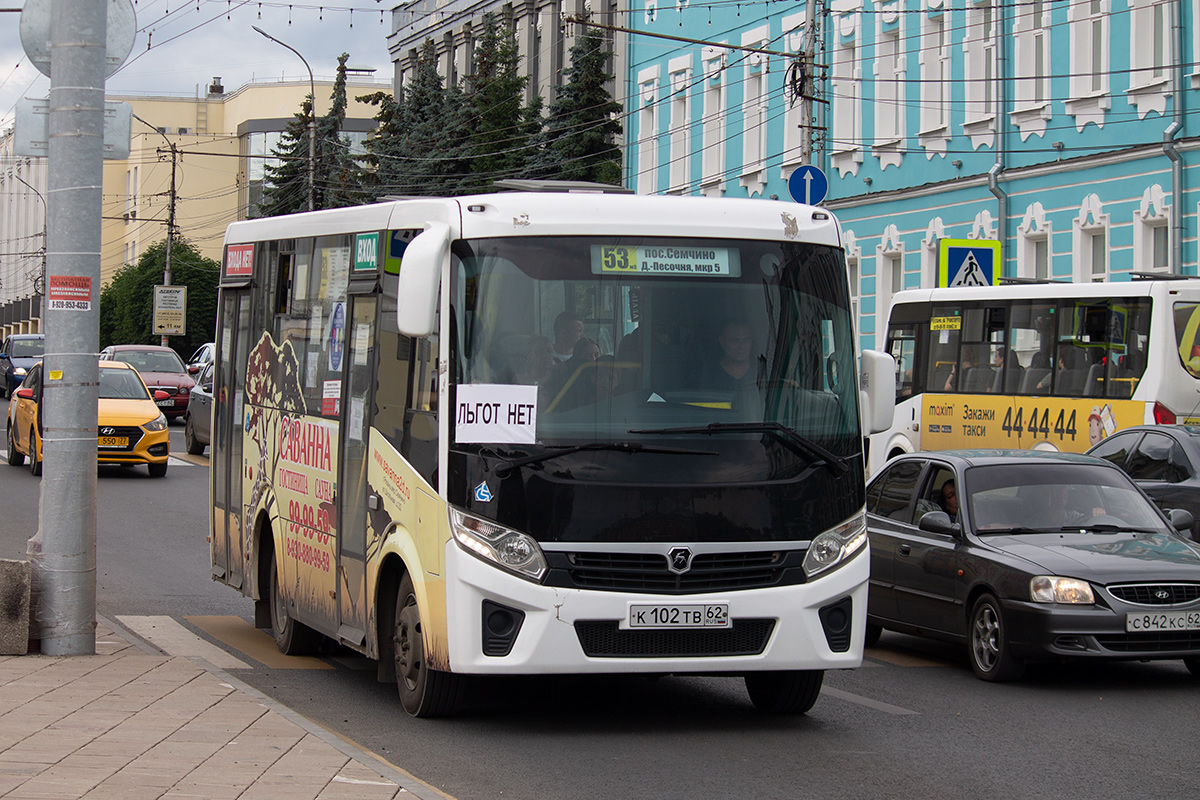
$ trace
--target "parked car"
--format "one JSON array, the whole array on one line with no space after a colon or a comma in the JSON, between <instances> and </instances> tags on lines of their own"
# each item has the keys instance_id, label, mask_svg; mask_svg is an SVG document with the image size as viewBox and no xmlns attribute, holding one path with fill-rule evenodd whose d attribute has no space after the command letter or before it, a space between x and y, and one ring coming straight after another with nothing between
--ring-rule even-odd
<instances>
[{"instance_id":1,"label":"parked car","mask_svg":"<svg viewBox=\"0 0 1200 800\"><path fill-rule=\"evenodd\" d=\"M103 464L145 464L152 478L165 476L168 468L169 444L168 422L155 401L168 397L162 390L152 396L136 371L124 362L101 362L99 370L97 449L98 461ZM40 476L42 468L43 389L42 366L40 362L30 369L23 386L17 390L9 404L7 423L7 461L10 466L21 466L28 457L31 473Z\"/></svg>"},{"instance_id":2,"label":"parked car","mask_svg":"<svg viewBox=\"0 0 1200 800\"><path fill-rule=\"evenodd\" d=\"M6 339L0 349L0 397L9 396L22 384L28 370L42 359L44 351L44 334L13 334Z\"/></svg>"},{"instance_id":3,"label":"parked car","mask_svg":"<svg viewBox=\"0 0 1200 800\"><path fill-rule=\"evenodd\" d=\"M1192 515L1184 510L1160 511L1122 471L1103 460L1083 455L1029 451L948 451L903 455L889 462L870 482L867 495L868 531L871 555L867 640L872 645L883 628L967 645L974 674L987 682L1020 678L1027 662L1076 658L1123 660L1182 659L1193 675L1200 675L1200 547L1178 534L1192 526Z\"/></svg>"},{"instance_id":4,"label":"parked car","mask_svg":"<svg viewBox=\"0 0 1200 800\"><path fill-rule=\"evenodd\" d=\"M195 382L187 372L182 360L170 347L151 345L115 345L104 348L100 354L101 361L118 360L129 364L137 370L151 392L163 391L167 393L167 398L157 401L168 420L181 417L186 413L190 394Z\"/></svg>"},{"instance_id":5,"label":"parked car","mask_svg":"<svg viewBox=\"0 0 1200 800\"><path fill-rule=\"evenodd\" d=\"M196 378L196 384L190 395L188 408L185 417L185 445L188 453L194 455L202 454L206 446L210 444L210 435L212 408L212 396L214 363L210 361L202 367Z\"/></svg>"},{"instance_id":6,"label":"parked car","mask_svg":"<svg viewBox=\"0 0 1200 800\"><path fill-rule=\"evenodd\" d=\"M187 372L194 376L198 374L203 366L215 360L215 343L209 342L203 345L195 351L186 364Z\"/></svg>"},{"instance_id":7,"label":"parked car","mask_svg":"<svg viewBox=\"0 0 1200 800\"><path fill-rule=\"evenodd\" d=\"M1146 494L1163 509L1178 508L1189 510L1195 519L1200 520L1200 474L1196 471L1200 461L1200 426L1184 425L1139 425L1124 429L1103 440L1087 452L1092 455L1105 459L1123 469ZM1190 534L1193 540L1200 540L1200 532L1194 527Z\"/></svg>"}]
</instances>

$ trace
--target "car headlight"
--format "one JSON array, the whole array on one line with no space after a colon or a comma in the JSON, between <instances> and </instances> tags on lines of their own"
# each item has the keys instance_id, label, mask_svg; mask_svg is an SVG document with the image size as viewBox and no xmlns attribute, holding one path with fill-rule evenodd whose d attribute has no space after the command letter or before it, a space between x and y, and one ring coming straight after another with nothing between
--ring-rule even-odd
<instances>
[{"instance_id":1,"label":"car headlight","mask_svg":"<svg viewBox=\"0 0 1200 800\"><path fill-rule=\"evenodd\" d=\"M471 554L524 578L539 582L548 570L546 560L536 540L526 534L502 526L494 522L473 516L454 508L450 508L450 521L452 533L458 545Z\"/></svg>"},{"instance_id":2,"label":"car headlight","mask_svg":"<svg viewBox=\"0 0 1200 800\"><path fill-rule=\"evenodd\" d=\"M1030 590L1032 601L1042 603L1085 604L1093 604L1095 599L1089 582L1083 580L1050 576L1034 576L1030 582Z\"/></svg>"},{"instance_id":3,"label":"car headlight","mask_svg":"<svg viewBox=\"0 0 1200 800\"><path fill-rule=\"evenodd\" d=\"M14 375L25 377L26 373L26 369L22 367L16 367L14 370Z\"/></svg>"},{"instance_id":4,"label":"car headlight","mask_svg":"<svg viewBox=\"0 0 1200 800\"><path fill-rule=\"evenodd\" d=\"M156 419L143 425L144 429L150 432L159 432L167 429L168 425L167 421L164 415L161 412Z\"/></svg>"},{"instance_id":5,"label":"car headlight","mask_svg":"<svg viewBox=\"0 0 1200 800\"><path fill-rule=\"evenodd\" d=\"M803 567L807 576L811 578L820 573L833 568L849 560L867 541L866 518L864 513L860 511L846 521L831 529L823 532L813 539L804 558Z\"/></svg>"}]
</instances>

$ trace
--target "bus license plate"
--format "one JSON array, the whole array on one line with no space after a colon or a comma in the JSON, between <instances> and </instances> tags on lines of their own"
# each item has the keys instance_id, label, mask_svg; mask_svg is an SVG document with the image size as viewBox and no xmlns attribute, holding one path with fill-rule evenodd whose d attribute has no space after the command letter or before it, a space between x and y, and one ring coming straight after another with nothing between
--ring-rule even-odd
<instances>
[{"instance_id":1,"label":"bus license plate","mask_svg":"<svg viewBox=\"0 0 1200 800\"><path fill-rule=\"evenodd\" d=\"M629 607L629 628L728 628L730 624L727 604L636 604Z\"/></svg>"},{"instance_id":2,"label":"bus license plate","mask_svg":"<svg viewBox=\"0 0 1200 800\"><path fill-rule=\"evenodd\" d=\"M1200 611L1173 611L1175 612L1127 613L1126 618L1126 632L1159 632L1192 631L1200 630Z\"/></svg>"},{"instance_id":3,"label":"bus license plate","mask_svg":"<svg viewBox=\"0 0 1200 800\"><path fill-rule=\"evenodd\" d=\"M127 437L98 437L98 447L105 448L112 448L127 447L129 441Z\"/></svg>"},{"instance_id":4,"label":"bus license plate","mask_svg":"<svg viewBox=\"0 0 1200 800\"><path fill-rule=\"evenodd\" d=\"M157 400L156 404L161 407L173 407L175 403L174 399L164 399L162 400Z\"/></svg>"}]
</instances>

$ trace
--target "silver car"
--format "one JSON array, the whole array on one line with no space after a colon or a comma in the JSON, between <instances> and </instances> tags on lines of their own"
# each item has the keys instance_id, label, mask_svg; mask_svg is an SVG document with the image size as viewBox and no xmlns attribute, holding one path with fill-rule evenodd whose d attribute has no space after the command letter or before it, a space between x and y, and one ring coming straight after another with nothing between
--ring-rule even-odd
<instances>
[{"instance_id":1,"label":"silver car","mask_svg":"<svg viewBox=\"0 0 1200 800\"><path fill-rule=\"evenodd\" d=\"M192 390L185 416L185 442L187 454L200 455L210 443L214 362L210 361L202 367L196 377L196 384Z\"/></svg>"}]
</instances>

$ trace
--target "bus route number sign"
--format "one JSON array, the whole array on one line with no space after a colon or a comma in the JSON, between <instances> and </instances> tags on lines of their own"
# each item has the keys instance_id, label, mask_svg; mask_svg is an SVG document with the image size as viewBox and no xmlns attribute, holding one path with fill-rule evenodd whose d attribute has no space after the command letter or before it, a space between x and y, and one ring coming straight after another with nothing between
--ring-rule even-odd
<instances>
[{"instance_id":1,"label":"bus route number sign","mask_svg":"<svg viewBox=\"0 0 1200 800\"><path fill-rule=\"evenodd\" d=\"M736 277L741 274L736 252L729 249L700 246L644 245L634 246L610 245L593 245L591 249L593 274L628 274L673 275L711 277Z\"/></svg>"}]
</instances>

